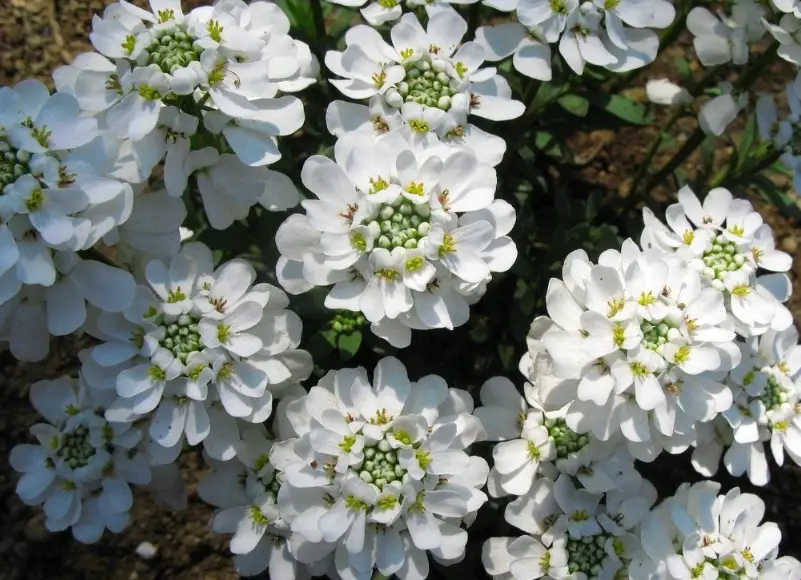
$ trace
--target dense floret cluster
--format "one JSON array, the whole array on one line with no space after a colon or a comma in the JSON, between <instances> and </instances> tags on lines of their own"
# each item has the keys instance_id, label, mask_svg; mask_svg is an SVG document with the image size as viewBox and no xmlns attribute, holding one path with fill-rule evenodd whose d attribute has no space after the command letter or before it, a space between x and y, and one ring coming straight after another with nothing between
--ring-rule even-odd
<instances>
[{"instance_id":1,"label":"dense floret cluster","mask_svg":"<svg viewBox=\"0 0 801 580\"><path fill-rule=\"evenodd\" d=\"M209 466L196 490L215 510L210 529L229 536L235 569L244 577L267 573L274 579L425 580L434 566L452 566L474 557L497 580L688 580L801 578L800 562L779 555L780 527L763 519L766 505L756 496L709 481L683 485L666 499L639 473L635 464L687 451L697 472L711 479L722 462L729 473L765 486L770 463L801 462L801 347L790 309L792 257L745 194L749 185L776 196L777 185L760 172L781 171L801 191L801 75L786 86L785 102L749 91L774 56L801 67L801 0L727 0L712 10L684 0L302 0L220 0L185 12L179 0L113 1L90 22L92 49L53 72L55 92L33 79L0 89L0 338L19 361L43 362L53 337L82 336L73 375L33 383L29 400L42 419L9 454L21 501L43 509L46 528L89 544L128 528L137 487L175 509L188 503L177 460L194 447ZM663 218L648 201L635 237L600 245L591 218L534 234L542 189L562 215L599 213L563 189L550 162L573 146L555 127L595 109L637 125L649 125L652 109L616 94L687 28L705 77L694 81L688 60L677 59L688 88L664 79L648 79L644 95L674 111L629 181L632 209L663 181L677 183ZM406 350L416 340L444 340L457 326L510 369L518 358L524 386L496 375L479 386L432 352ZM649 167L671 128L686 117L698 125L670 161L649 178ZM747 109L751 115L719 173L714 141ZM317 338L344 360L354 359L369 325L360 367L332 369L315 351ZM507 323L519 343L539 305L548 313L535 317L520 352L485 329ZM696 176L677 170L696 148L711 148ZM535 254L547 246L568 247L548 263L533 264ZM465 369L490 369L466 351L455 355ZM479 510L502 510L505 522L482 523ZM483 296L501 286L512 305ZM529 289L550 278L542 303ZM587 164L563 155L559 169ZM499 316L526 313L523 326ZM363 25L340 6L360 9ZM460 352L462 339L441 347Z\"/></svg>"}]
</instances>

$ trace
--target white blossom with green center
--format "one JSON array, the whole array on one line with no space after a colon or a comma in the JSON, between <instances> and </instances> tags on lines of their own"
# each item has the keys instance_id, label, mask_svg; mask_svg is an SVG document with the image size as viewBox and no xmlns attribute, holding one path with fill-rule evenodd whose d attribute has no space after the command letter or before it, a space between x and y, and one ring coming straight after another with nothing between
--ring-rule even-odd
<instances>
[{"instance_id":1,"label":"white blossom with green center","mask_svg":"<svg viewBox=\"0 0 801 580\"><path fill-rule=\"evenodd\" d=\"M364 461L361 466L354 469L358 474L361 480L366 483L375 485L380 491L387 484L397 481L403 483L408 481L407 471L398 464L397 451L391 447L389 443L385 437L374 445L364 446Z\"/></svg>"},{"instance_id":2,"label":"white blossom with green center","mask_svg":"<svg viewBox=\"0 0 801 580\"><path fill-rule=\"evenodd\" d=\"M568 555L568 566L569 572L573 574L580 573L586 574L590 579L599 577L601 571L603 567L604 560L607 556L605 548L606 542L610 535L604 532L591 536L586 536L580 539L568 538L566 548Z\"/></svg>"},{"instance_id":3,"label":"white blossom with green center","mask_svg":"<svg viewBox=\"0 0 801 580\"><path fill-rule=\"evenodd\" d=\"M72 469L77 469L86 466L91 458L95 455L96 450L89 440L89 429L83 425L78 425L73 431L64 433L61 437L60 445L56 453L64 462L68 466Z\"/></svg>"},{"instance_id":4,"label":"white blossom with green center","mask_svg":"<svg viewBox=\"0 0 801 580\"><path fill-rule=\"evenodd\" d=\"M703 275L712 280L723 280L724 276L727 272L738 271L747 262L746 255L732 242L722 235L718 235L712 243L708 244L701 258L704 264Z\"/></svg>"},{"instance_id":5,"label":"white blossom with green center","mask_svg":"<svg viewBox=\"0 0 801 580\"><path fill-rule=\"evenodd\" d=\"M8 141L7 137L2 135L2 127L0 127L0 195L2 195L6 186L10 185L23 175L29 172L28 164L31 159L31 154L27 151L14 148Z\"/></svg>"},{"instance_id":6,"label":"white blossom with green center","mask_svg":"<svg viewBox=\"0 0 801 580\"><path fill-rule=\"evenodd\" d=\"M163 333L163 337L159 339L159 345L170 351L183 363L187 363L187 356L192 353L201 351L203 347L201 338L199 334L197 325L199 318L191 314L182 314L178 316L161 315L156 319L159 329L159 334Z\"/></svg>"},{"instance_id":7,"label":"white blossom with green center","mask_svg":"<svg viewBox=\"0 0 801 580\"><path fill-rule=\"evenodd\" d=\"M199 61L204 48L195 44L196 38L188 32L185 26L179 24L172 28L159 30L153 34L153 41L146 47L146 53L141 54L138 60L144 60L149 65L154 64L159 66L164 73L172 73L179 68L186 67L190 62Z\"/></svg>"},{"instance_id":8,"label":"white blossom with green center","mask_svg":"<svg viewBox=\"0 0 801 580\"><path fill-rule=\"evenodd\" d=\"M667 319L660 321L643 321L640 327L643 334L643 338L641 344L646 348L661 353L661 348L672 339L677 338L680 334L677 326Z\"/></svg>"},{"instance_id":9,"label":"white blossom with green center","mask_svg":"<svg viewBox=\"0 0 801 580\"><path fill-rule=\"evenodd\" d=\"M772 411L777 409L782 405L790 401L793 394L787 387L780 382L772 374L768 377L766 386L758 397L765 406L767 411Z\"/></svg>"},{"instance_id":10,"label":"white blossom with green center","mask_svg":"<svg viewBox=\"0 0 801 580\"><path fill-rule=\"evenodd\" d=\"M548 431L549 437L555 442L558 459L563 459L574 453L578 452L589 444L589 434L579 434L570 429L567 425L564 419L545 419L543 424Z\"/></svg>"},{"instance_id":11,"label":"white blossom with green center","mask_svg":"<svg viewBox=\"0 0 801 580\"><path fill-rule=\"evenodd\" d=\"M432 55L428 53L423 55L421 59L413 62L403 63L406 73L404 79L397 86L397 90L405 102L415 102L424 107L435 107L447 112L451 107L452 97L459 92L458 84L446 71L446 63L440 59L432 60ZM459 67L457 62L456 71L463 75L466 71L463 64Z\"/></svg>"},{"instance_id":12,"label":"white blossom with green center","mask_svg":"<svg viewBox=\"0 0 801 580\"><path fill-rule=\"evenodd\" d=\"M417 248L419 241L427 235L430 230L431 209L428 203L414 204L403 197L398 197L393 203L380 205L375 215L362 221L363 225L367 226L376 241L376 246L390 250L399 247L410 249ZM422 184L419 184L420 193L422 196Z\"/></svg>"}]
</instances>

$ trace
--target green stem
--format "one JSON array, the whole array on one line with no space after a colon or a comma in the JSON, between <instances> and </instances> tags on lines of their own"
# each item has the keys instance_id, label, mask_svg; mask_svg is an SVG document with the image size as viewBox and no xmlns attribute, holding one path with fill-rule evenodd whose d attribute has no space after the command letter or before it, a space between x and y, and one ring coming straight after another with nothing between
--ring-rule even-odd
<instances>
[{"instance_id":1,"label":"green stem","mask_svg":"<svg viewBox=\"0 0 801 580\"><path fill-rule=\"evenodd\" d=\"M770 167L778 161L783 152L771 147L762 158L758 160L756 164L745 167L742 171L737 171L733 174L728 174L728 167L721 170L712 180L709 185L709 188L719 187L730 184L735 181L741 181L749 176L757 174Z\"/></svg>"},{"instance_id":2,"label":"green stem","mask_svg":"<svg viewBox=\"0 0 801 580\"><path fill-rule=\"evenodd\" d=\"M327 35L321 0L311 0L311 9L317 36L318 43L324 42Z\"/></svg>"},{"instance_id":3,"label":"green stem","mask_svg":"<svg viewBox=\"0 0 801 580\"><path fill-rule=\"evenodd\" d=\"M685 113L685 108L680 106L672 115L667 122L663 129L660 130L657 136L652 142L648 149L644 158L637 170L630 189L634 198L640 184L645 177L653 159L664 139L675 124Z\"/></svg>"},{"instance_id":4,"label":"green stem","mask_svg":"<svg viewBox=\"0 0 801 580\"><path fill-rule=\"evenodd\" d=\"M700 146L706 136L699 126L683 146L649 181L644 189L646 194L663 181ZM764 70L773 62L777 55L778 42L774 41L769 48L759 55L747 72L738 79L734 87L735 92L747 90L759 77ZM726 181L723 176L720 181Z\"/></svg>"},{"instance_id":5,"label":"green stem","mask_svg":"<svg viewBox=\"0 0 801 580\"><path fill-rule=\"evenodd\" d=\"M470 6L468 22L468 30L466 36L467 39L473 39L479 22L480 10L480 1L477 1Z\"/></svg>"},{"instance_id":6,"label":"green stem","mask_svg":"<svg viewBox=\"0 0 801 580\"><path fill-rule=\"evenodd\" d=\"M680 150L648 181L644 189L645 194L649 193L652 189L667 179L702 143L706 137L705 133L699 127L684 144Z\"/></svg>"}]
</instances>

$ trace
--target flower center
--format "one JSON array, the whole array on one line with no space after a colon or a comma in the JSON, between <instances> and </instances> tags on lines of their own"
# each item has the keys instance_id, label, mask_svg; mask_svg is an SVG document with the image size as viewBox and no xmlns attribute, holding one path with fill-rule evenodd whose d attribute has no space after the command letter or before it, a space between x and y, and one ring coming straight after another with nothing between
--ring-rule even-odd
<instances>
[{"instance_id":1,"label":"flower center","mask_svg":"<svg viewBox=\"0 0 801 580\"><path fill-rule=\"evenodd\" d=\"M406 477L407 472L398 464L397 453L391 447L386 439L383 439L373 446L365 446L364 451L364 460L358 472L359 477L366 483L373 484L380 490L384 485L397 481L402 482Z\"/></svg>"},{"instance_id":2,"label":"flower center","mask_svg":"<svg viewBox=\"0 0 801 580\"><path fill-rule=\"evenodd\" d=\"M28 166L31 156L29 152L22 150L17 150L9 144L6 137L2 133L2 127L0 127L0 195L3 194L5 187L12 184L23 175L29 172Z\"/></svg>"},{"instance_id":3,"label":"flower center","mask_svg":"<svg viewBox=\"0 0 801 580\"><path fill-rule=\"evenodd\" d=\"M589 443L589 439L587 435L582 435L578 434L569 428L563 419L545 419L544 425L548 431L549 437L555 442L557 453L557 458L562 459L567 458L569 454L578 452Z\"/></svg>"},{"instance_id":4,"label":"flower center","mask_svg":"<svg viewBox=\"0 0 801 580\"><path fill-rule=\"evenodd\" d=\"M746 261L745 256L739 252L736 245L728 240L724 236L720 235L706 248L702 258L704 265L703 275L712 280L717 279L722 280L725 273L739 270Z\"/></svg>"},{"instance_id":5,"label":"flower center","mask_svg":"<svg viewBox=\"0 0 801 580\"><path fill-rule=\"evenodd\" d=\"M365 219L362 223L370 229L377 241L376 246L390 250L400 246L409 249L416 248L420 240L426 236L430 229L430 206L426 204L414 204L401 197L391 204L381 204L375 217Z\"/></svg>"},{"instance_id":6,"label":"flower center","mask_svg":"<svg viewBox=\"0 0 801 580\"><path fill-rule=\"evenodd\" d=\"M96 449L89 443L89 431L84 425L80 425L73 431L62 435L61 445L58 450L57 453L71 469L77 469L87 465L91 457L95 455Z\"/></svg>"},{"instance_id":7,"label":"flower center","mask_svg":"<svg viewBox=\"0 0 801 580\"><path fill-rule=\"evenodd\" d=\"M198 61L203 49L194 45L195 38L186 32L184 26L177 25L172 28L159 31L154 33L154 39L146 49L147 53L147 64L156 64L166 73L172 73L175 69L185 67L191 62Z\"/></svg>"},{"instance_id":8,"label":"flower center","mask_svg":"<svg viewBox=\"0 0 801 580\"><path fill-rule=\"evenodd\" d=\"M764 389L758 397L764 404L767 410L771 411L776 409L789 400L788 392L784 387L774 376L770 376Z\"/></svg>"},{"instance_id":9,"label":"flower center","mask_svg":"<svg viewBox=\"0 0 801 580\"><path fill-rule=\"evenodd\" d=\"M601 533L593 536L589 536L579 539L570 538L567 542L568 562L568 569L573 574L580 572L585 574L590 578L598 577L602 569L603 561L606 556L605 545L607 539L609 535L605 533Z\"/></svg>"},{"instance_id":10,"label":"flower center","mask_svg":"<svg viewBox=\"0 0 801 580\"><path fill-rule=\"evenodd\" d=\"M673 326L665 320L655 323L644 321L641 325L641 329L643 333L643 339L641 344L646 348L659 352L662 346L668 342L668 335Z\"/></svg>"},{"instance_id":11,"label":"flower center","mask_svg":"<svg viewBox=\"0 0 801 580\"><path fill-rule=\"evenodd\" d=\"M421 59L413 62L405 63L406 73L404 80L398 84L398 91L406 102L415 102L424 107L436 107L445 111L449 110L451 106L451 97L458 92L451 87L451 78L445 71L442 61L438 61L432 65L430 54L425 54ZM463 63L456 63L455 68L462 77L468 72Z\"/></svg>"},{"instance_id":12,"label":"flower center","mask_svg":"<svg viewBox=\"0 0 801 580\"><path fill-rule=\"evenodd\" d=\"M160 345L173 353L182 363L186 363L187 356L191 353L200 351L203 348L197 325L198 319L191 315L187 314L182 314L171 323L161 322L160 326L164 329L165 333L164 338L159 341Z\"/></svg>"}]
</instances>

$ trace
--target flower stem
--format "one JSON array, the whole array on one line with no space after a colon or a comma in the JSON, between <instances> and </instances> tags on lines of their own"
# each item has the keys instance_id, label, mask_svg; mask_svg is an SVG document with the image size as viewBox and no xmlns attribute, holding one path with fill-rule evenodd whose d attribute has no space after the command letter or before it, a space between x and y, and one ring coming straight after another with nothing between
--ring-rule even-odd
<instances>
[{"instance_id":1,"label":"flower stem","mask_svg":"<svg viewBox=\"0 0 801 580\"><path fill-rule=\"evenodd\" d=\"M757 174L770 167L780 159L783 151L770 147L760 159L754 164L746 167L739 171L735 171L732 175L728 173L729 167L723 168L712 180L709 185L709 188L719 187L729 185L735 181L740 181L746 178Z\"/></svg>"},{"instance_id":2,"label":"flower stem","mask_svg":"<svg viewBox=\"0 0 801 580\"><path fill-rule=\"evenodd\" d=\"M685 113L685 107L680 107L674 112L665 125L659 132L649 147L644 158L638 167L630 189L632 193L632 197L634 197L640 184L645 177L653 159L664 139L675 124Z\"/></svg>"},{"instance_id":3,"label":"flower stem","mask_svg":"<svg viewBox=\"0 0 801 580\"><path fill-rule=\"evenodd\" d=\"M473 38L478 25L480 13L480 3L481 2L477 1L470 6L468 21L468 30L465 38Z\"/></svg>"},{"instance_id":4,"label":"flower stem","mask_svg":"<svg viewBox=\"0 0 801 580\"><path fill-rule=\"evenodd\" d=\"M311 9L315 27L318 37L318 41L323 42L325 41L327 35L321 0L311 0Z\"/></svg>"},{"instance_id":5,"label":"flower stem","mask_svg":"<svg viewBox=\"0 0 801 580\"><path fill-rule=\"evenodd\" d=\"M680 150L647 182L644 192L646 194L663 181L702 144L706 136L699 126ZM735 91L743 91L748 89L759 77L764 70L773 62L777 55L778 42L774 41L769 48L759 55L747 72L738 79L734 87ZM721 182L726 180L725 176L720 178Z\"/></svg>"}]
</instances>

